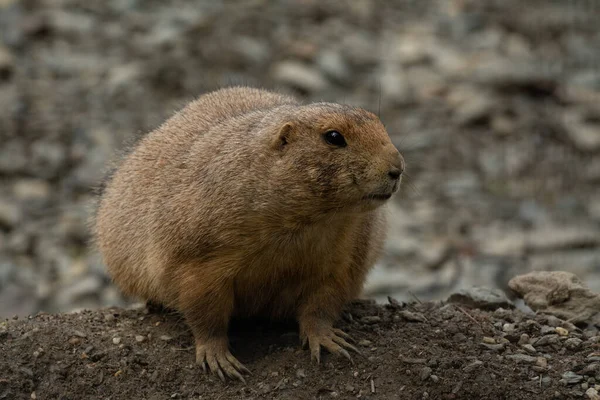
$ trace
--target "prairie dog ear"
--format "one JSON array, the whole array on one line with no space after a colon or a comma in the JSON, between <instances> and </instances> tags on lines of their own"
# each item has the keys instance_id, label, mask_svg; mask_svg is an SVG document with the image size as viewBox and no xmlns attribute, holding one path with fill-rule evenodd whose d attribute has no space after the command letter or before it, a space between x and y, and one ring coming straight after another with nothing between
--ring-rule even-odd
<instances>
[{"instance_id":1,"label":"prairie dog ear","mask_svg":"<svg viewBox=\"0 0 600 400\"><path fill-rule=\"evenodd\" d=\"M273 139L272 147L277 150L284 150L287 146L293 139L295 125L291 122L286 122L279 130L276 137Z\"/></svg>"}]
</instances>

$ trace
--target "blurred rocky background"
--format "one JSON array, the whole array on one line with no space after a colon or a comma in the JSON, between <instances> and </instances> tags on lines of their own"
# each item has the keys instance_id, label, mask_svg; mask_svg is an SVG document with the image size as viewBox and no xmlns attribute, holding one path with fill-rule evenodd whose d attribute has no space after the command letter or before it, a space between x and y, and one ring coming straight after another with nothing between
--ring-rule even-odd
<instances>
[{"instance_id":1,"label":"blurred rocky background","mask_svg":"<svg viewBox=\"0 0 600 400\"><path fill-rule=\"evenodd\" d=\"M390 207L391 223L386 254L370 277L366 294L383 300L389 294L401 299L443 298L459 288L481 285L504 288L513 275L533 270L565 270L577 274L593 291L600 291L600 2L596 0L487 0L347 0L247 0L241 1L207 0L0 0L0 317L122 304L124 300L110 283L99 257L89 248L87 222L94 187L102 177L105 164L115 152L135 136L151 130L194 97L224 85L247 84L293 93L307 100L328 100L359 105L380 114L394 141L407 158L407 175L402 191Z\"/></svg>"}]
</instances>

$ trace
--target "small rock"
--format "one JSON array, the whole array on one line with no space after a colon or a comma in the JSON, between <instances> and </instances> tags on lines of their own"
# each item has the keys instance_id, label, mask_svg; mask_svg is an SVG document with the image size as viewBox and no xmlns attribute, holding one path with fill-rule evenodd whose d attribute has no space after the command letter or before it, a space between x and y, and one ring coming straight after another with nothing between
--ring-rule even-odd
<instances>
[{"instance_id":1,"label":"small rock","mask_svg":"<svg viewBox=\"0 0 600 400\"><path fill-rule=\"evenodd\" d=\"M547 376L543 376L541 380L542 386L544 386L546 387L550 385L552 381L550 377L546 375Z\"/></svg>"},{"instance_id":2,"label":"small rock","mask_svg":"<svg viewBox=\"0 0 600 400\"><path fill-rule=\"evenodd\" d=\"M600 400L600 396L598 392L595 388L588 388L585 393L588 399L591 400Z\"/></svg>"},{"instance_id":3,"label":"small rock","mask_svg":"<svg viewBox=\"0 0 600 400\"><path fill-rule=\"evenodd\" d=\"M541 329L541 334L544 335L552 334L556 333L555 329L552 327L547 325L543 325Z\"/></svg>"},{"instance_id":4,"label":"small rock","mask_svg":"<svg viewBox=\"0 0 600 400\"><path fill-rule=\"evenodd\" d=\"M555 330L560 336L567 336L569 335L569 331L561 327L556 327Z\"/></svg>"},{"instance_id":5,"label":"small rock","mask_svg":"<svg viewBox=\"0 0 600 400\"><path fill-rule=\"evenodd\" d=\"M32 201L46 200L50 196L51 190L50 184L45 180L29 178L24 178L16 182L13 187L13 192L16 198L23 201L27 201L34 200Z\"/></svg>"},{"instance_id":6,"label":"small rock","mask_svg":"<svg viewBox=\"0 0 600 400\"><path fill-rule=\"evenodd\" d=\"M490 337L483 336L485 337L482 338L482 342L488 344L496 344L496 340L494 338Z\"/></svg>"},{"instance_id":7,"label":"small rock","mask_svg":"<svg viewBox=\"0 0 600 400\"><path fill-rule=\"evenodd\" d=\"M505 308L500 307L493 312L493 316L498 319L509 320L511 320L512 316L512 314L511 310L503 309Z\"/></svg>"},{"instance_id":8,"label":"small rock","mask_svg":"<svg viewBox=\"0 0 600 400\"><path fill-rule=\"evenodd\" d=\"M494 310L500 308L514 308L513 304L501 290L482 287L472 287L474 288L461 290L449 296L447 302L454 303L463 304L470 307L488 310Z\"/></svg>"},{"instance_id":9,"label":"small rock","mask_svg":"<svg viewBox=\"0 0 600 400\"><path fill-rule=\"evenodd\" d=\"M571 332L577 331L578 329L575 325L568 321L561 321L561 327Z\"/></svg>"},{"instance_id":10,"label":"small rock","mask_svg":"<svg viewBox=\"0 0 600 400\"><path fill-rule=\"evenodd\" d=\"M330 50L324 50L317 56L316 63L320 68L323 72L335 80L339 82L344 82L351 76L348 66L345 61L342 55L338 51Z\"/></svg>"},{"instance_id":11,"label":"small rock","mask_svg":"<svg viewBox=\"0 0 600 400\"><path fill-rule=\"evenodd\" d=\"M584 378L582 375L577 374L572 371L567 371L562 375L562 379L568 384L576 384L581 382Z\"/></svg>"},{"instance_id":12,"label":"small rock","mask_svg":"<svg viewBox=\"0 0 600 400\"><path fill-rule=\"evenodd\" d=\"M431 376L432 370L430 367L425 367L423 368L422 368L419 375L421 380L424 381L428 379Z\"/></svg>"},{"instance_id":13,"label":"small rock","mask_svg":"<svg viewBox=\"0 0 600 400\"><path fill-rule=\"evenodd\" d=\"M412 364L423 364L423 365L427 364L427 360L423 358L412 358L402 357L401 360L403 363Z\"/></svg>"},{"instance_id":14,"label":"small rock","mask_svg":"<svg viewBox=\"0 0 600 400\"><path fill-rule=\"evenodd\" d=\"M596 151L600 149L600 124L587 121L586 113L578 109L565 112L563 123L566 129L566 131L574 145L574 146L583 151Z\"/></svg>"},{"instance_id":15,"label":"small rock","mask_svg":"<svg viewBox=\"0 0 600 400\"><path fill-rule=\"evenodd\" d=\"M171 336L165 335L163 335L159 337L160 340L165 341L169 341L173 339Z\"/></svg>"},{"instance_id":16,"label":"small rock","mask_svg":"<svg viewBox=\"0 0 600 400\"><path fill-rule=\"evenodd\" d=\"M542 369L546 369L548 365L547 360L545 357L537 357L536 362L536 366L542 368Z\"/></svg>"},{"instance_id":17,"label":"small rock","mask_svg":"<svg viewBox=\"0 0 600 400\"><path fill-rule=\"evenodd\" d=\"M580 373L584 375L593 376L594 376L599 373L600 373L600 363L596 362L593 362L582 369Z\"/></svg>"},{"instance_id":18,"label":"small rock","mask_svg":"<svg viewBox=\"0 0 600 400\"><path fill-rule=\"evenodd\" d=\"M430 378L434 383L438 383L439 381L439 377L436 375L431 375Z\"/></svg>"},{"instance_id":19,"label":"small rock","mask_svg":"<svg viewBox=\"0 0 600 400\"><path fill-rule=\"evenodd\" d=\"M502 328L503 332L510 333L514 331L515 329L515 324L507 323L505 324L504 324Z\"/></svg>"},{"instance_id":20,"label":"small rock","mask_svg":"<svg viewBox=\"0 0 600 400\"><path fill-rule=\"evenodd\" d=\"M14 70L15 62L15 58L6 47L0 45L0 80L7 80L12 74Z\"/></svg>"},{"instance_id":21,"label":"small rock","mask_svg":"<svg viewBox=\"0 0 600 400\"><path fill-rule=\"evenodd\" d=\"M560 342L560 338L557 334L553 334L551 335L547 335L543 336L536 341L535 341L534 345L537 346L543 346L548 345L555 344Z\"/></svg>"},{"instance_id":22,"label":"small rock","mask_svg":"<svg viewBox=\"0 0 600 400\"><path fill-rule=\"evenodd\" d=\"M564 344L566 348L571 350L575 350L579 348L583 342L581 339L577 338L568 338L564 343Z\"/></svg>"},{"instance_id":23,"label":"small rock","mask_svg":"<svg viewBox=\"0 0 600 400\"><path fill-rule=\"evenodd\" d=\"M407 321L412 322L426 322L426 319L427 320L423 314L415 312L411 312L407 310L406 310L399 312L400 316Z\"/></svg>"},{"instance_id":24,"label":"small rock","mask_svg":"<svg viewBox=\"0 0 600 400\"><path fill-rule=\"evenodd\" d=\"M304 369L298 369L296 372L296 377L299 378L305 378L306 376Z\"/></svg>"},{"instance_id":25,"label":"small rock","mask_svg":"<svg viewBox=\"0 0 600 400\"><path fill-rule=\"evenodd\" d=\"M274 66L273 72L272 72L274 79L280 82L300 89L309 92L316 92L324 90L327 86L327 81L318 70L311 66L295 61L282 61Z\"/></svg>"},{"instance_id":26,"label":"small rock","mask_svg":"<svg viewBox=\"0 0 600 400\"><path fill-rule=\"evenodd\" d=\"M113 344L117 345L121 343L121 338L119 337L114 337L112 340Z\"/></svg>"},{"instance_id":27,"label":"small rock","mask_svg":"<svg viewBox=\"0 0 600 400\"><path fill-rule=\"evenodd\" d=\"M81 338L86 338L87 336L86 334L80 331L76 330L74 332L73 330L73 335L78 337Z\"/></svg>"},{"instance_id":28,"label":"small rock","mask_svg":"<svg viewBox=\"0 0 600 400\"><path fill-rule=\"evenodd\" d=\"M548 325L552 327L558 327L562 325L563 321L553 315L549 315L545 316L546 321L546 325Z\"/></svg>"},{"instance_id":29,"label":"small rock","mask_svg":"<svg viewBox=\"0 0 600 400\"><path fill-rule=\"evenodd\" d=\"M382 96L385 100L399 104L405 104L410 102L413 97L412 88L403 70L394 63L386 63L378 73L378 77L381 83L381 92Z\"/></svg>"},{"instance_id":30,"label":"small rock","mask_svg":"<svg viewBox=\"0 0 600 400\"><path fill-rule=\"evenodd\" d=\"M15 204L2 199L0 199L0 228L4 228L3 227L12 229L21 221L22 217L22 212L20 208Z\"/></svg>"},{"instance_id":31,"label":"small rock","mask_svg":"<svg viewBox=\"0 0 600 400\"><path fill-rule=\"evenodd\" d=\"M140 343L145 341L146 339L146 337L142 335L136 335L135 338L136 342Z\"/></svg>"},{"instance_id":32,"label":"small rock","mask_svg":"<svg viewBox=\"0 0 600 400\"><path fill-rule=\"evenodd\" d=\"M524 344L523 346L522 344L522 348L528 352L528 353L533 354L537 353L537 350L530 344Z\"/></svg>"},{"instance_id":33,"label":"small rock","mask_svg":"<svg viewBox=\"0 0 600 400\"><path fill-rule=\"evenodd\" d=\"M537 361L537 357L532 356L524 354L516 353L518 354L512 354L506 355L506 358L512 359L518 363L520 363L535 364Z\"/></svg>"},{"instance_id":34,"label":"small rock","mask_svg":"<svg viewBox=\"0 0 600 400\"><path fill-rule=\"evenodd\" d=\"M505 346L505 343L496 344L492 344L482 343L480 344L490 350L497 351L499 352L500 351L504 350Z\"/></svg>"},{"instance_id":35,"label":"small rock","mask_svg":"<svg viewBox=\"0 0 600 400\"><path fill-rule=\"evenodd\" d=\"M364 323L369 324L375 324L380 322L381 320L382 319L378 316L366 316L362 318L361 317L361 321Z\"/></svg>"},{"instance_id":36,"label":"small rock","mask_svg":"<svg viewBox=\"0 0 600 400\"><path fill-rule=\"evenodd\" d=\"M372 345L372 343L371 341L366 339L363 339L358 342L358 343L360 346L367 347L371 345Z\"/></svg>"},{"instance_id":37,"label":"small rock","mask_svg":"<svg viewBox=\"0 0 600 400\"><path fill-rule=\"evenodd\" d=\"M463 366L463 371L468 373L477 369L479 369L479 367L483 365L483 362L479 360L475 360L475 361L471 363L464 367Z\"/></svg>"},{"instance_id":38,"label":"small rock","mask_svg":"<svg viewBox=\"0 0 600 400\"><path fill-rule=\"evenodd\" d=\"M459 105L455 110L455 119L458 124L464 126L475 124L481 121L488 119L492 113L495 105L494 101L486 93L481 93L480 95L476 95Z\"/></svg>"},{"instance_id":39,"label":"small rock","mask_svg":"<svg viewBox=\"0 0 600 400\"><path fill-rule=\"evenodd\" d=\"M518 343L520 345L522 345L529 344L530 338L530 337L528 334L524 333L520 336Z\"/></svg>"}]
</instances>

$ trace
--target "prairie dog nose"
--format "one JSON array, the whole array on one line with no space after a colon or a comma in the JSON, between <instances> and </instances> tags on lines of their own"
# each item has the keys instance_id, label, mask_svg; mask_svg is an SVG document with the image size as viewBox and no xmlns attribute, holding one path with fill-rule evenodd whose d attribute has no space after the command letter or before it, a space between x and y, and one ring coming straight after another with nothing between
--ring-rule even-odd
<instances>
[{"instance_id":1,"label":"prairie dog nose","mask_svg":"<svg viewBox=\"0 0 600 400\"><path fill-rule=\"evenodd\" d=\"M392 164L391 168L388 172L388 176L391 178L395 180L399 179L405 168L405 162L403 156L399 153L397 153L397 155L396 159Z\"/></svg>"},{"instance_id":2,"label":"prairie dog nose","mask_svg":"<svg viewBox=\"0 0 600 400\"><path fill-rule=\"evenodd\" d=\"M395 167L393 167L389 170L388 175L389 177L395 180L399 179L400 175L401 177L402 172L399 168Z\"/></svg>"}]
</instances>

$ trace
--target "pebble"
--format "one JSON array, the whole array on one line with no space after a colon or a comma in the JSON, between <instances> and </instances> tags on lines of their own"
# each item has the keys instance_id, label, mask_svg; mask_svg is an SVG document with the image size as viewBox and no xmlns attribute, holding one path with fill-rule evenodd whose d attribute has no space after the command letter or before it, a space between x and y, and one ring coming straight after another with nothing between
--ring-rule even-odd
<instances>
[{"instance_id":1,"label":"pebble","mask_svg":"<svg viewBox=\"0 0 600 400\"><path fill-rule=\"evenodd\" d=\"M393 102L397 104L402 104L409 103L413 97L411 85L402 69L393 63L388 62L383 65L382 69L378 72L378 77L381 83L381 92L382 96L385 100Z\"/></svg>"},{"instance_id":2,"label":"pebble","mask_svg":"<svg viewBox=\"0 0 600 400\"><path fill-rule=\"evenodd\" d=\"M585 113L578 109L571 109L564 114L563 121L567 133L573 144L579 149L583 151L596 151L600 149L600 127L597 123L587 122Z\"/></svg>"},{"instance_id":3,"label":"pebble","mask_svg":"<svg viewBox=\"0 0 600 400\"><path fill-rule=\"evenodd\" d=\"M22 210L18 206L18 205L8 201L0 198L0 228L4 227L12 229L21 221L22 217Z\"/></svg>"},{"instance_id":4,"label":"pebble","mask_svg":"<svg viewBox=\"0 0 600 400\"><path fill-rule=\"evenodd\" d=\"M568 384L576 384L581 382L585 378L581 375L579 375L572 371L566 371L562 376L562 380L563 380Z\"/></svg>"},{"instance_id":5,"label":"pebble","mask_svg":"<svg viewBox=\"0 0 600 400\"><path fill-rule=\"evenodd\" d=\"M600 396L597 389L593 388L588 388L585 393L588 399L591 400L600 400Z\"/></svg>"},{"instance_id":6,"label":"pebble","mask_svg":"<svg viewBox=\"0 0 600 400\"><path fill-rule=\"evenodd\" d=\"M560 336L567 336L569 335L569 331L567 329L560 327L556 327L555 330Z\"/></svg>"},{"instance_id":7,"label":"pebble","mask_svg":"<svg viewBox=\"0 0 600 400\"><path fill-rule=\"evenodd\" d=\"M424 381L428 379L431 375L432 371L432 368L428 367L423 367L421 370L419 375L421 380Z\"/></svg>"},{"instance_id":8,"label":"pebble","mask_svg":"<svg viewBox=\"0 0 600 400\"><path fill-rule=\"evenodd\" d=\"M136 342L140 343L145 341L146 339L146 337L142 335L136 335L135 338Z\"/></svg>"},{"instance_id":9,"label":"pebble","mask_svg":"<svg viewBox=\"0 0 600 400\"><path fill-rule=\"evenodd\" d=\"M378 316L366 316L362 318L361 317L361 321L364 323L369 324L375 324L380 322L381 320L382 319Z\"/></svg>"},{"instance_id":10,"label":"pebble","mask_svg":"<svg viewBox=\"0 0 600 400\"><path fill-rule=\"evenodd\" d=\"M426 322L426 319L424 315L420 313L416 312L411 312L407 310L403 310L405 311L400 311L399 314L402 318L410 322Z\"/></svg>"},{"instance_id":11,"label":"pebble","mask_svg":"<svg viewBox=\"0 0 600 400\"><path fill-rule=\"evenodd\" d=\"M272 73L274 79L282 83L310 92L316 92L324 90L328 85L327 81L323 76L318 69L300 62L294 61L282 61L274 66Z\"/></svg>"},{"instance_id":12,"label":"pebble","mask_svg":"<svg viewBox=\"0 0 600 400\"><path fill-rule=\"evenodd\" d=\"M340 52L332 50L323 50L317 57L316 62L320 69L334 80L340 82L344 82L348 80L351 75L351 73L346 62Z\"/></svg>"},{"instance_id":13,"label":"pebble","mask_svg":"<svg viewBox=\"0 0 600 400\"><path fill-rule=\"evenodd\" d=\"M564 343L564 344L566 348L571 350L575 350L579 348L583 342L581 339L577 338L568 338Z\"/></svg>"},{"instance_id":14,"label":"pebble","mask_svg":"<svg viewBox=\"0 0 600 400\"><path fill-rule=\"evenodd\" d=\"M358 342L358 343L360 346L367 347L371 345L372 345L372 341L365 339L363 339Z\"/></svg>"},{"instance_id":15,"label":"pebble","mask_svg":"<svg viewBox=\"0 0 600 400\"><path fill-rule=\"evenodd\" d=\"M482 338L482 342L488 344L496 344L496 340L494 338L485 336Z\"/></svg>"},{"instance_id":16,"label":"pebble","mask_svg":"<svg viewBox=\"0 0 600 400\"><path fill-rule=\"evenodd\" d=\"M173 339L171 336L165 335L161 335L159 338L160 340L165 341L169 341Z\"/></svg>"},{"instance_id":17,"label":"pebble","mask_svg":"<svg viewBox=\"0 0 600 400\"><path fill-rule=\"evenodd\" d=\"M543 369L546 369L548 365L548 362L546 358L544 357L537 357L536 362L536 366L537 366Z\"/></svg>"},{"instance_id":18,"label":"pebble","mask_svg":"<svg viewBox=\"0 0 600 400\"><path fill-rule=\"evenodd\" d=\"M509 323L505 323L502 328L503 332L510 333L514 331L515 331L515 324Z\"/></svg>"},{"instance_id":19,"label":"pebble","mask_svg":"<svg viewBox=\"0 0 600 400\"><path fill-rule=\"evenodd\" d=\"M23 201L36 201L48 199L50 195L51 191L51 186L47 181L39 179L27 178L25 179L21 179L13 185L13 192L16 198Z\"/></svg>"},{"instance_id":20,"label":"pebble","mask_svg":"<svg viewBox=\"0 0 600 400\"><path fill-rule=\"evenodd\" d=\"M597 374L600 373L600 363L596 362L595 362L588 365L582 370L581 369L581 374L586 375L592 375L592 376Z\"/></svg>"},{"instance_id":21,"label":"pebble","mask_svg":"<svg viewBox=\"0 0 600 400\"><path fill-rule=\"evenodd\" d=\"M512 354L506 355L506 358L512 359L518 363L536 364L537 360L537 357L532 356L524 354L516 353L518 354Z\"/></svg>"},{"instance_id":22,"label":"pebble","mask_svg":"<svg viewBox=\"0 0 600 400\"><path fill-rule=\"evenodd\" d=\"M484 364L483 363L483 362L479 360L475 360L475 361L471 363L464 367L463 366L463 371L468 373L477 369Z\"/></svg>"},{"instance_id":23,"label":"pebble","mask_svg":"<svg viewBox=\"0 0 600 400\"><path fill-rule=\"evenodd\" d=\"M541 334L544 335L552 334L557 333L553 327L546 325L545 325L541 327Z\"/></svg>"},{"instance_id":24,"label":"pebble","mask_svg":"<svg viewBox=\"0 0 600 400\"><path fill-rule=\"evenodd\" d=\"M490 350L496 351L500 351L504 350L505 346L505 343L496 344L492 344L482 343L480 344Z\"/></svg>"},{"instance_id":25,"label":"pebble","mask_svg":"<svg viewBox=\"0 0 600 400\"><path fill-rule=\"evenodd\" d=\"M304 369L298 369L296 372L296 377L299 378L305 378L306 376Z\"/></svg>"},{"instance_id":26,"label":"pebble","mask_svg":"<svg viewBox=\"0 0 600 400\"><path fill-rule=\"evenodd\" d=\"M548 386L550 385L552 381L551 377L546 375L547 376L543 376L541 380L542 385L547 387Z\"/></svg>"},{"instance_id":27,"label":"pebble","mask_svg":"<svg viewBox=\"0 0 600 400\"><path fill-rule=\"evenodd\" d=\"M562 325L563 321L555 316L553 315L545 315L544 317L546 321L546 325L553 327L558 327Z\"/></svg>"},{"instance_id":28,"label":"pebble","mask_svg":"<svg viewBox=\"0 0 600 400\"><path fill-rule=\"evenodd\" d=\"M529 344L530 340L530 336L528 334L524 333L520 336L518 343L520 345L524 345Z\"/></svg>"},{"instance_id":29,"label":"pebble","mask_svg":"<svg viewBox=\"0 0 600 400\"><path fill-rule=\"evenodd\" d=\"M521 346L521 347L528 352L528 353L533 354L537 353L537 350L530 344L525 344Z\"/></svg>"},{"instance_id":30,"label":"pebble","mask_svg":"<svg viewBox=\"0 0 600 400\"><path fill-rule=\"evenodd\" d=\"M548 335L540 337L534 344L536 346L541 346L553 344L558 343L560 342L560 338L558 335L554 334L555 335Z\"/></svg>"}]
</instances>

